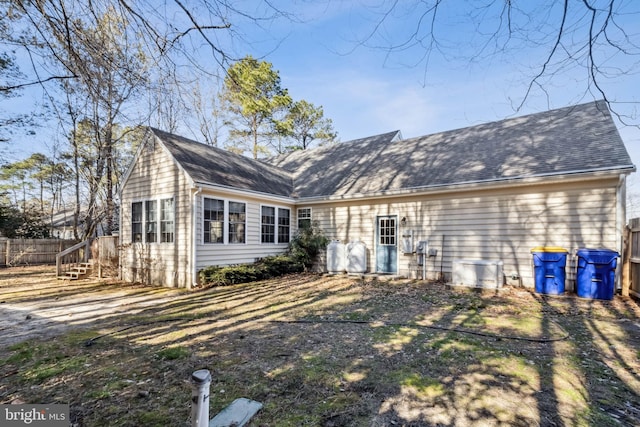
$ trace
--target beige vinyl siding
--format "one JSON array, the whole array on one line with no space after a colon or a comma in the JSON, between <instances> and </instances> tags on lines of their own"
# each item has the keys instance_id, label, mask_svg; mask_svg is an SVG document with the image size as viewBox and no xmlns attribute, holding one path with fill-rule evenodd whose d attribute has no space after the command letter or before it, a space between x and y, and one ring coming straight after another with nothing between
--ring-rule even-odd
<instances>
[{"instance_id":1,"label":"beige vinyl siding","mask_svg":"<svg viewBox=\"0 0 640 427\"><path fill-rule=\"evenodd\" d=\"M435 279L442 271L446 278L450 278L452 260L460 258L494 260L503 260L505 275L519 274L525 286L534 286L531 264L531 248L538 246L561 246L572 252L581 247L604 247L616 250L618 246L616 224L616 191L617 179L531 186L507 189L406 197L402 198L333 204L313 204L313 218L330 239L339 239L345 243L356 238L361 240L368 246L368 271L375 271L375 253L376 217L383 215L398 215L398 237L413 229L415 243L419 240L429 239L430 248L437 249L437 256L428 258L428 276ZM415 255L404 255L398 247L398 273L413 278L418 274ZM569 283L573 279L572 267L567 268ZM400 219L406 217L406 225L400 225Z\"/></svg>"},{"instance_id":2,"label":"beige vinyl siding","mask_svg":"<svg viewBox=\"0 0 640 427\"><path fill-rule=\"evenodd\" d=\"M261 206L272 206L278 208L286 208L290 210L291 220L290 237L295 234L295 217L296 213L294 204L278 201L273 201L248 194L244 196L226 193L222 191L217 192L208 190L201 193L197 199L196 216L197 250L197 270L210 266L220 266L254 262L257 259L270 255L284 253L288 247L288 243L261 243ZM211 198L246 203L246 243L241 244L235 243L203 243L203 202L204 198Z\"/></svg>"},{"instance_id":3,"label":"beige vinyl siding","mask_svg":"<svg viewBox=\"0 0 640 427\"><path fill-rule=\"evenodd\" d=\"M134 282L138 281L157 285L173 287L188 287L191 283L191 271L189 262L191 251L191 232L190 221L191 204L190 185L187 178L159 143L149 143L139 152L139 157L130 174L122 193L121 213L122 217L120 233L123 250L122 264L123 278L128 281ZM131 202L157 200L174 197L174 243L131 243ZM158 215L160 207L158 203Z\"/></svg>"}]
</instances>

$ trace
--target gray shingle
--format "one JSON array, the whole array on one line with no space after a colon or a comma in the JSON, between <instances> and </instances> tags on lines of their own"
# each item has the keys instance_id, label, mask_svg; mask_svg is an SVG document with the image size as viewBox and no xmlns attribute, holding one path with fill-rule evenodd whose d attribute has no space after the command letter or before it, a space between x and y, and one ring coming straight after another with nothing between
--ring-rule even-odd
<instances>
[{"instance_id":1,"label":"gray shingle","mask_svg":"<svg viewBox=\"0 0 640 427\"><path fill-rule=\"evenodd\" d=\"M334 149L311 150L302 155L295 153L286 158L278 158L275 164L293 173L298 197L349 196L453 185L464 183L508 180L551 175L560 175L600 170L633 169L633 165L607 108L606 103L599 101L465 128L421 137L391 142L381 136L336 145Z\"/></svg>"},{"instance_id":2,"label":"gray shingle","mask_svg":"<svg viewBox=\"0 0 640 427\"><path fill-rule=\"evenodd\" d=\"M293 182L289 173L284 170L275 167L231 152L213 147L156 129L150 128L154 135L162 141L175 159L193 179L197 183L218 185L238 189L289 197L293 194Z\"/></svg>"},{"instance_id":3,"label":"gray shingle","mask_svg":"<svg viewBox=\"0 0 640 427\"><path fill-rule=\"evenodd\" d=\"M439 187L471 183L499 181L610 170L629 172L635 169L605 103L599 101L405 140L400 139L399 131L392 132L310 150L299 151L263 161L258 161L154 129L153 133L162 140L174 157L196 182L219 185L238 189L282 196L303 198L370 195L414 189Z\"/></svg>"},{"instance_id":4,"label":"gray shingle","mask_svg":"<svg viewBox=\"0 0 640 427\"><path fill-rule=\"evenodd\" d=\"M385 149L397 139L399 131L388 133L317 148L316 149L296 151L272 160L273 164L291 173L295 183L297 197L332 195L338 189L347 189L358 181L359 177L368 175L367 170L376 160L380 152Z\"/></svg>"}]
</instances>

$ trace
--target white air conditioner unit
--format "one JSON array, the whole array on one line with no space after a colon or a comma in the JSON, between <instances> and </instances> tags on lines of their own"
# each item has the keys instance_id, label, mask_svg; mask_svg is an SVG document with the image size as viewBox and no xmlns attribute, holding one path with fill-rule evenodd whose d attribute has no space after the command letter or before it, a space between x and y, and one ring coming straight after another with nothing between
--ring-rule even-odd
<instances>
[{"instance_id":1,"label":"white air conditioner unit","mask_svg":"<svg viewBox=\"0 0 640 427\"><path fill-rule=\"evenodd\" d=\"M502 287L503 281L503 261L467 259L454 259L452 263L452 284L485 288L498 288Z\"/></svg>"}]
</instances>

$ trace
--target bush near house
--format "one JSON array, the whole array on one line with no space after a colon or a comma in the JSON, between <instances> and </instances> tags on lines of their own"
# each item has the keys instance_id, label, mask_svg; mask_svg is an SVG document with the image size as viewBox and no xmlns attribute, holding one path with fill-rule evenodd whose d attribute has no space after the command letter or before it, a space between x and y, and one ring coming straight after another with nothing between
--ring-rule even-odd
<instances>
[{"instance_id":1,"label":"bush near house","mask_svg":"<svg viewBox=\"0 0 640 427\"><path fill-rule=\"evenodd\" d=\"M294 257L290 255L278 255L266 257L253 264L244 264L232 266L211 266L204 269L199 272L200 278L200 282L205 285L221 286L265 280L287 274L303 272L305 268L304 264L300 262Z\"/></svg>"},{"instance_id":2,"label":"bush near house","mask_svg":"<svg viewBox=\"0 0 640 427\"><path fill-rule=\"evenodd\" d=\"M312 265L320 251L327 247L328 240L317 226L313 225L308 227L301 228L292 239L287 254L269 256L261 259L254 263L229 266L209 266L199 272L199 282L204 285L222 286L264 280L288 274L304 272Z\"/></svg>"},{"instance_id":3,"label":"bush near house","mask_svg":"<svg viewBox=\"0 0 640 427\"><path fill-rule=\"evenodd\" d=\"M304 264L307 269L311 267L320 252L326 249L329 240L318 226L316 222L300 228L293 237L289 245L289 254L300 262Z\"/></svg>"}]
</instances>

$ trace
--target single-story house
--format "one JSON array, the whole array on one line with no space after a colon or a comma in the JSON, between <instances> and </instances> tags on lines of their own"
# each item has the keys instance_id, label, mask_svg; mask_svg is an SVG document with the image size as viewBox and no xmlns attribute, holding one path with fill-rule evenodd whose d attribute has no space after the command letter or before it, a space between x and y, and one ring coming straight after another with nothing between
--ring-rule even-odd
<instances>
[{"instance_id":1,"label":"single-story house","mask_svg":"<svg viewBox=\"0 0 640 427\"><path fill-rule=\"evenodd\" d=\"M397 131L257 161L150 127L122 183L120 233L123 250L121 261L124 279L186 288L196 284L198 271L207 266L245 263L286 250L289 241L300 225L313 220L328 238L346 243L357 239L366 249L366 271L407 276L450 279L456 259L499 260L505 277L517 279L523 286L534 286L531 249L538 246L560 246L572 252L581 247L607 248L622 252L622 232L625 225L625 179L635 169L604 101L588 103L405 140ZM429 242L427 262L420 263L415 251L418 242Z\"/></svg>"}]
</instances>

